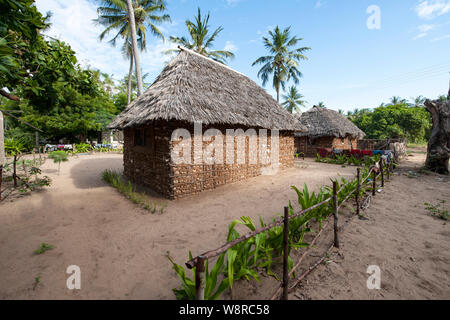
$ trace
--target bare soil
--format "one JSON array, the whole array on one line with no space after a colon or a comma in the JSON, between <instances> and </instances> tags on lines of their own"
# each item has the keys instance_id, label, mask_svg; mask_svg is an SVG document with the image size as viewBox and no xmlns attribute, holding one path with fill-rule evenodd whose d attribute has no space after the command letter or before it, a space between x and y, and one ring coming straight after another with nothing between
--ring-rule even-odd
<instances>
[{"instance_id":1,"label":"bare soil","mask_svg":"<svg viewBox=\"0 0 450 320\"><path fill-rule=\"evenodd\" d=\"M266 222L277 216L289 201L296 202L296 193L289 187L295 185L301 189L305 182L312 190L317 190L339 174L348 178L354 177L356 168L317 163L312 160L298 161L295 168L285 170L274 176L264 176L225 186L184 200L168 201L155 195L155 202L168 205L163 214L152 214L131 202L101 180L101 172L106 169L122 170L122 155L104 155L78 156L61 165L61 174L57 174L57 165L47 161L42 168L44 174L52 177L53 185L43 191L0 203L0 299L174 299L172 288L179 286L179 282L166 256L168 252L180 265L187 261L189 251L196 255L224 244L226 237L228 224L242 216L251 216L256 222L260 215ZM368 221L353 219L342 234L342 249L333 253L326 265L321 266L308 277L291 296L292 299L437 298L450 299L449 263L450 259L449 226L429 215L424 209L423 203L450 198L449 179L432 175L409 178L401 174L388 184L385 191L374 199L366 214ZM232 298L270 298L277 288L278 282L269 276L260 283L238 283ZM375 292L366 290L366 267L377 263L382 269L382 290ZM72 291L66 288L66 268L72 264L81 267L81 290ZM322 255L320 249L328 246L331 239L327 232L304 267ZM410 170L409 166L420 166L424 155L417 154L402 165L402 171ZM32 254L44 242L56 246L42 255ZM34 287L34 278L40 276L40 283Z\"/></svg>"}]
</instances>

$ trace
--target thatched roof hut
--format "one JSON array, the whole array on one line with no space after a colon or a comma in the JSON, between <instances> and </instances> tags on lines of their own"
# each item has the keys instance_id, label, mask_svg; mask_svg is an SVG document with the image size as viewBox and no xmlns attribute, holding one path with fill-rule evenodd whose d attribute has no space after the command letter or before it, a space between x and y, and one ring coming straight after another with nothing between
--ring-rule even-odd
<instances>
[{"instance_id":1,"label":"thatched roof hut","mask_svg":"<svg viewBox=\"0 0 450 320\"><path fill-rule=\"evenodd\" d=\"M278 154L277 167L281 169L293 167L294 157L294 132L306 130L299 121L279 105L273 98L254 82L247 77L221 64L187 49L181 48L180 52L165 68L146 92L129 105L110 125L110 129L122 129L124 133L124 174L133 181L149 187L171 199L175 199L215 188L219 186L257 176L274 163L266 164L261 154ZM215 161L206 165L201 152L196 155L197 148L194 144L198 136L195 132L195 123L201 123L204 130L216 129L224 136L223 145L226 161ZM178 156L179 141L173 141L172 136L177 129L184 129L190 134L193 149L181 151L190 160L181 164L173 159ZM268 132L269 139L263 134L256 139L250 138L251 132L257 133L258 129L279 130L279 143L272 144L271 133ZM209 142L200 138L203 150L211 146ZM247 133L237 136L230 133L228 129ZM245 160L243 164L236 161L239 154ZM243 144L236 143L240 138L245 139ZM272 145L279 152L271 152ZM220 146L214 154L219 155ZM198 159L203 160L199 165ZM187 145L191 145L188 139Z\"/></svg>"},{"instance_id":2,"label":"thatched roof hut","mask_svg":"<svg viewBox=\"0 0 450 320\"><path fill-rule=\"evenodd\" d=\"M130 104L109 126L110 129L123 129L138 126L154 120L176 120L190 122L201 122L205 125L214 124L230 124L248 127L297 131L305 131L303 127L263 89L250 79L244 75L231 69L224 65L185 48L180 48L181 52L170 62L146 92Z\"/></svg>"},{"instance_id":3,"label":"thatched roof hut","mask_svg":"<svg viewBox=\"0 0 450 320\"><path fill-rule=\"evenodd\" d=\"M338 112L325 108L315 106L310 110L298 116L298 120L301 125L307 128L307 132L295 132L295 144L297 152L301 152L308 156L316 156L320 148L343 150L347 150L356 149L358 144L358 140L364 138L365 133L349 120Z\"/></svg>"},{"instance_id":4,"label":"thatched roof hut","mask_svg":"<svg viewBox=\"0 0 450 320\"><path fill-rule=\"evenodd\" d=\"M349 136L353 138L360 139L364 138L365 133L361 130L353 123L340 113L330 109L315 106L310 110L303 113L298 117L300 124L307 128L307 132L296 132L296 137L303 137L307 136L312 138L327 137L345 138L345 137Z\"/></svg>"}]
</instances>

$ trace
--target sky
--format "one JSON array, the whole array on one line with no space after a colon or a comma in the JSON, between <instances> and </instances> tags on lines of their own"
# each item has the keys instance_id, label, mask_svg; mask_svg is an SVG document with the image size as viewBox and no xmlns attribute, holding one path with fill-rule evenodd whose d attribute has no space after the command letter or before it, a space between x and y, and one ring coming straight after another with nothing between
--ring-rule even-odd
<instances>
[{"instance_id":1,"label":"sky","mask_svg":"<svg viewBox=\"0 0 450 320\"><path fill-rule=\"evenodd\" d=\"M159 25L167 40L171 36L187 36L185 20L193 20L199 6L204 13L211 12L210 27L212 31L221 25L224 29L215 42L215 49L226 49L234 52L236 57L227 64L232 68L246 75L262 86L262 82L257 75L260 67L251 65L259 56L268 55L261 38L277 25L281 28L291 27L291 34L303 39L299 45L312 48L305 53L309 60L301 62L299 68L304 75L296 85L307 101L307 109L322 101L330 109L348 111L357 108L375 108L395 95L408 99L421 95L433 99L448 92L450 75L450 0L217 0L165 0L172 22ZM120 45L113 47L105 39L102 43L98 38L103 29L92 22L97 16L96 9L99 4L98 0L36 0L36 7L43 13L49 11L53 13L51 30L45 32L68 43L76 53L80 63L113 75L117 79L121 79L128 73L129 63L121 54ZM146 82L152 82L170 59L164 52L175 45L149 36L147 40L147 51L141 54L142 71L149 74ZM275 91L269 82L264 89L276 98Z\"/></svg>"}]
</instances>

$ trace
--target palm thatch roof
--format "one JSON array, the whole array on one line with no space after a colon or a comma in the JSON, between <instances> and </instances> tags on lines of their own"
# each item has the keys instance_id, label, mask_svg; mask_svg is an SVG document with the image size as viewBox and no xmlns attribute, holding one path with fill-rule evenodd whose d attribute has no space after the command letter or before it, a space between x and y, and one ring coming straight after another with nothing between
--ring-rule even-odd
<instances>
[{"instance_id":1,"label":"palm thatch roof","mask_svg":"<svg viewBox=\"0 0 450 320\"><path fill-rule=\"evenodd\" d=\"M176 120L190 122L201 122L206 125L215 124L229 124L247 127L274 129L292 131L304 131L305 129L298 123L297 119L280 106L267 92L246 76L233 70L222 64L184 48L180 48L180 52L166 67L144 94L131 103L107 128L114 129L122 129L139 126L155 120Z\"/></svg>"},{"instance_id":2,"label":"palm thatch roof","mask_svg":"<svg viewBox=\"0 0 450 320\"><path fill-rule=\"evenodd\" d=\"M333 136L340 138L345 138L347 135L353 138L364 139L365 133L343 115L336 111L325 108L314 106L312 109L299 115L298 119L301 124L307 128L308 132L296 132L294 136L303 137L307 136L312 138L327 137Z\"/></svg>"}]
</instances>

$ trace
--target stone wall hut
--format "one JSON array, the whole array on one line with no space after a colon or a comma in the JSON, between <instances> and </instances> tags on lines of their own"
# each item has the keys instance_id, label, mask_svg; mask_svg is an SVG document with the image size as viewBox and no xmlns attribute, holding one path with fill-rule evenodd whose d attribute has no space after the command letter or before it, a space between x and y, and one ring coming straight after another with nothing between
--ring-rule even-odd
<instances>
[{"instance_id":1,"label":"stone wall hut","mask_svg":"<svg viewBox=\"0 0 450 320\"><path fill-rule=\"evenodd\" d=\"M325 108L315 106L310 110L298 116L299 122L307 128L307 132L295 132L295 144L296 152L300 153L302 152L308 157L315 157L318 152L318 148L325 148L347 150L356 149L358 145L358 140L364 138L365 133L343 115L336 111Z\"/></svg>"},{"instance_id":2,"label":"stone wall hut","mask_svg":"<svg viewBox=\"0 0 450 320\"><path fill-rule=\"evenodd\" d=\"M249 164L251 158L260 151L259 141L265 141L257 137L258 145L257 150L253 149L254 143L246 134L235 136L226 133L227 129L243 129L243 133L250 129L268 129L267 149L270 149L272 130L279 130L279 168L293 167L294 155L294 132L305 130L294 117L281 107L273 98L254 82L247 77L215 61L184 48L180 48L180 52L166 67L144 94L131 103L111 124L108 128L124 130L124 174L136 183L144 185L173 200L259 175L265 166L258 156L256 164ZM198 135L194 135L195 123L202 123L202 132L212 128L219 130L223 136L224 162L220 164L195 163L195 154L194 141ZM187 157L193 160L191 164L177 164L172 157L172 152L181 142L192 140L192 154ZM239 150L244 150L246 163L228 164L228 159L237 159L237 139L242 138ZM189 139L173 141L172 134L179 128L189 131ZM227 148L229 141L235 142L233 151L229 152ZM202 141L201 148L207 147L211 142Z\"/></svg>"}]
</instances>

